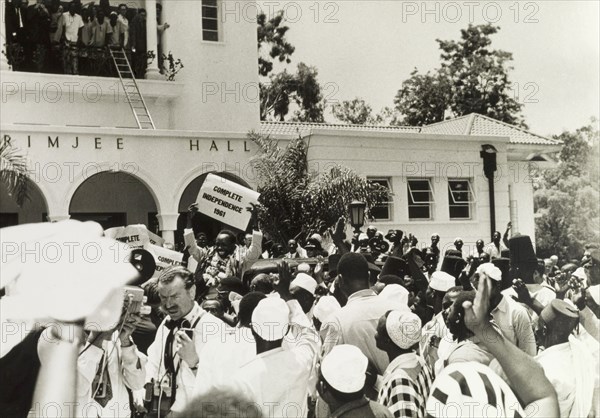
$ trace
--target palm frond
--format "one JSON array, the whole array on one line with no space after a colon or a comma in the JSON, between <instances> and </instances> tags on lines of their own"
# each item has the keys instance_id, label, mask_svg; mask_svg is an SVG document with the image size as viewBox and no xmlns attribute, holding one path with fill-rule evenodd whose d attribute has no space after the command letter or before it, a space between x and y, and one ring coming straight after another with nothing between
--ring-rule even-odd
<instances>
[{"instance_id":1,"label":"palm frond","mask_svg":"<svg viewBox=\"0 0 600 418\"><path fill-rule=\"evenodd\" d=\"M0 144L0 182L6 186L9 195L14 197L18 207L22 206L25 201L30 199L29 192L30 178L26 158L20 154L18 149L13 148L8 142L4 141Z\"/></svg>"}]
</instances>

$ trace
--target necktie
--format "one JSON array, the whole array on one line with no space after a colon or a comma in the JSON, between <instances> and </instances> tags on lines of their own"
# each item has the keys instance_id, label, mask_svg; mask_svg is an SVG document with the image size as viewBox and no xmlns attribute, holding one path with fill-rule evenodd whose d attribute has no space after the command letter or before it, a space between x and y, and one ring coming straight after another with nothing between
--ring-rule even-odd
<instances>
[{"instance_id":1,"label":"necktie","mask_svg":"<svg viewBox=\"0 0 600 418\"><path fill-rule=\"evenodd\" d=\"M93 392L94 396L94 400L100 404L104 409L113 396L112 387L110 378L108 370L108 362L107 357L105 352L102 357L99 366L98 370L93 382L92 387Z\"/></svg>"},{"instance_id":2,"label":"necktie","mask_svg":"<svg viewBox=\"0 0 600 418\"><path fill-rule=\"evenodd\" d=\"M171 391L172 401L174 404L176 397L176 379L179 367L175 368L174 360L173 345L176 329L180 329L185 326L191 327L189 321L181 317L179 320L166 320L165 325L169 330L169 332L166 339L165 346L164 362L166 370L171 374Z\"/></svg>"}]
</instances>

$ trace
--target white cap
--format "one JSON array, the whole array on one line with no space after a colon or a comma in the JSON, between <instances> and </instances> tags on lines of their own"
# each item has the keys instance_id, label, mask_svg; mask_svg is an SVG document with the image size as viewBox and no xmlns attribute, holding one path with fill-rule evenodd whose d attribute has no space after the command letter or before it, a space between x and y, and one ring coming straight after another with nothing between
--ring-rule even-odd
<instances>
[{"instance_id":1,"label":"white cap","mask_svg":"<svg viewBox=\"0 0 600 418\"><path fill-rule=\"evenodd\" d=\"M296 278L290 283L290 289L297 287L301 288L306 290L313 295L315 295L315 291L318 285L315 279L309 275L301 272L297 274Z\"/></svg>"},{"instance_id":2,"label":"white cap","mask_svg":"<svg viewBox=\"0 0 600 418\"><path fill-rule=\"evenodd\" d=\"M435 271L432 275L429 285L432 289L443 292L447 292L451 288L455 286L456 281L455 277L445 272L441 271Z\"/></svg>"},{"instance_id":3,"label":"white cap","mask_svg":"<svg viewBox=\"0 0 600 418\"><path fill-rule=\"evenodd\" d=\"M267 341L274 341L282 339L288 331L289 325L289 309L285 301L279 297L267 297L259 302L252 314L251 325L254 332L263 339Z\"/></svg>"},{"instance_id":4,"label":"white cap","mask_svg":"<svg viewBox=\"0 0 600 418\"><path fill-rule=\"evenodd\" d=\"M479 274L484 274L494 281L501 281L502 279L502 274L501 270L492 263L483 263L478 267L476 272Z\"/></svg>"},{"instance_id":5,"label":"white cap","mask_svg":"<svg viewBox=\"0 0 600 418\"><path fill-rule=\"evenodd\" d=\"M600 285L596 285L594 286L590 286L588 289L590 295L596 304L600 305Z\"/></svg>"},{"instance_id":6,"label":"white cap","mask_svg":"<svg viewBox=\"0 0 600 418\"><path fill-rule=\"evenodd\" d=\"M398 284L389 284L379 293L378 298L384 298L398 304L399 306L408 308L408 300L409 294L408 290L404 287Z\"/></svg>"},{"instance_id":7,"label":"white cap","mask_svg":"<svg viewBox=\"0 0 600 418\"><path fill-rule=\"evenodd\" d=\"M316 240L320 243L322 244L323 239L321 235L317 233L315 233L311 235L310 238Z\"/></svg>"},{"instance_id":8,"label":"white cap","mask_svg":"<svg viewBox=\"0 0 600 418\"><path fill-rule=\"evenodd\" d=\"M344 393L354 393L362 390L365 384L368 361L367 357L355 346L347 344L333 346L332 350L324 357L321 366L321 373L328 384L338 391Z\"/></svg>"},{"instance_id":9,"label":"white cap","mask_svg":"<svg viewBox=\"0 0 600 418\"><path fill-rule=\"evenodd\" d=\"M310 265L307 263L302 263L298 265L297 270L299 272L306 272L304 273L310 272Z\"/></svg>"},{"instance_id":10,"label":"white cap","mask_svg":"<svg viewBox=\"0 0 600 418\"><path fill-rule=\"evenodd\" d=\"M360 235L359 233L358 241L368 240L369 239L367 234L365 233L361 233Z\"/></svg>"},{"instance_id":11,"label":"white cap","mask_svg":"<svg viewBox=\"0 0 600 418\"><path fill-rule=\"evenodd\" d=\"M386 322L386 330L391 340L399 347L403 349L407 349L413 346L419 342L421 338L421 334L422 324L420 318L415 314L410 311L400 311L394 310L389 313Z\"/></svg>"},{"instance_id":12,"label":"white cap","mask_svg":"<svg viewBox=\"0 0 600 418\"><path fill-rule=\"evenodd\" d=\"M341 309L341 306L335 297L330 295L320 297L313 310L314 317L318 319L321 323L325 323L329 317L331 315Z\"/></svg>"},{"instance_id":13,"label":"white cap","mask_svg":"<svg viewBox=\"0 0 600 418\"><path fill-rule=\"evenodd\" d=\"M581 280L587 280L587 275L583 267L578 267L572 274L572 276L574 276Z\"/></svg>"}]
</instances>

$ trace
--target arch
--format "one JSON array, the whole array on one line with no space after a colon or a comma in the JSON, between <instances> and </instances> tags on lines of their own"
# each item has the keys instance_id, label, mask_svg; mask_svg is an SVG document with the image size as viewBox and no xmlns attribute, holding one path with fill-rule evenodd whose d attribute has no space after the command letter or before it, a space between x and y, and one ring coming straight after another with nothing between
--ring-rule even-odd
<instances>
[{"instance_id":1,"label":"arch","mask_svg":"<svg viewBox=\"0 0 600 418\"><path fill-rule=\"evenodd\" d=\"M40 185L31 180L28 180L29 188L29 199L26 200L20 208L13 198L9 195L5 185L0 183L0 227L10 226L18 224L43 222L47 221L47 216L49 212L49 207L48 200Z\"/></svg>"},{"instance_id":2,"label":"arch","mask_svg":"<svg viewBox=\"0 0 600 418\"><path fill-rule=\"evenodd\" d=\"M150 188L141 180L132 174L121 171L117 172L103 171L84 180L75 191L69 203L69 213L71 218L83 221L90 220L96 221L106 228L131 224L145 224L150 231L158 232L158 222L156 216L158 212L158 204Z\"/></svg>"},{"instance_id":3,"label":"arch","mask_svg":"<svg viewBox=\"0 0 600 418\"><path fill-rule=\"evenodd\" d=\"M74 179L63 200L64 202L68 202L69 207L76 192L85 181L96 175L107 172L116 173L122 173L130 176L141 182L151 194L156 206L158 213L161 213L162 202L158 197L163 195L162 191L158 183L149 173L134 162L119 164L120 170L115 170L115 164L111 164L107 162L89 163L82 167L82 171Z\"/></svg>"}]
</instances>

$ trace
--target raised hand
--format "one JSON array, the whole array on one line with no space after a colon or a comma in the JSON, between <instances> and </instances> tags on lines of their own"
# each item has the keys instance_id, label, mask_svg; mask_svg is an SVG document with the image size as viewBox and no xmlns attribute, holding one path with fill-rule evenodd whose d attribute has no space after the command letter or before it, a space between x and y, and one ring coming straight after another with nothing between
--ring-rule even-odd
<instances>
[{"instance_id":1,"label":"raised hand","mask_svg":"<svg viewBox=\"0 0 600 418\"><path fill-rule=\"evenodd\" d=\"M288 263L285 261L281 261L278 265L278 272L279 276L278 280L274 284L274 288L276 292L280 295L282 299L287 300L291 298L290 290L289 290L292 277L291 270Z\"/></svg>"},{"instance_id":2,"label":"raised hand","mask_svg":"<svg viewBox=\"0 0 600 418\"><path fill-rule=\"evenodd\" d=\"M465 324L474 334L479 335L484 332L484 328L489 325L490 319L490 310L491 280L484 272L480 276L474 303L466 301L462 304L465 312Z\"/></svg>"},{"instance_id":3,"label":"raised hand","mask_svg":"<svg viewBox=\"0 0 600 418\"><path fill-rule=\"evenodd\" d=\"M528 306L532 305L533 301L530 293L528 289L524 283L521 279L514 279L512 289L517 293L517 297L512 296L513 300L518 301L516 302L522 303Z\"/></svg>"}]
</instances>

